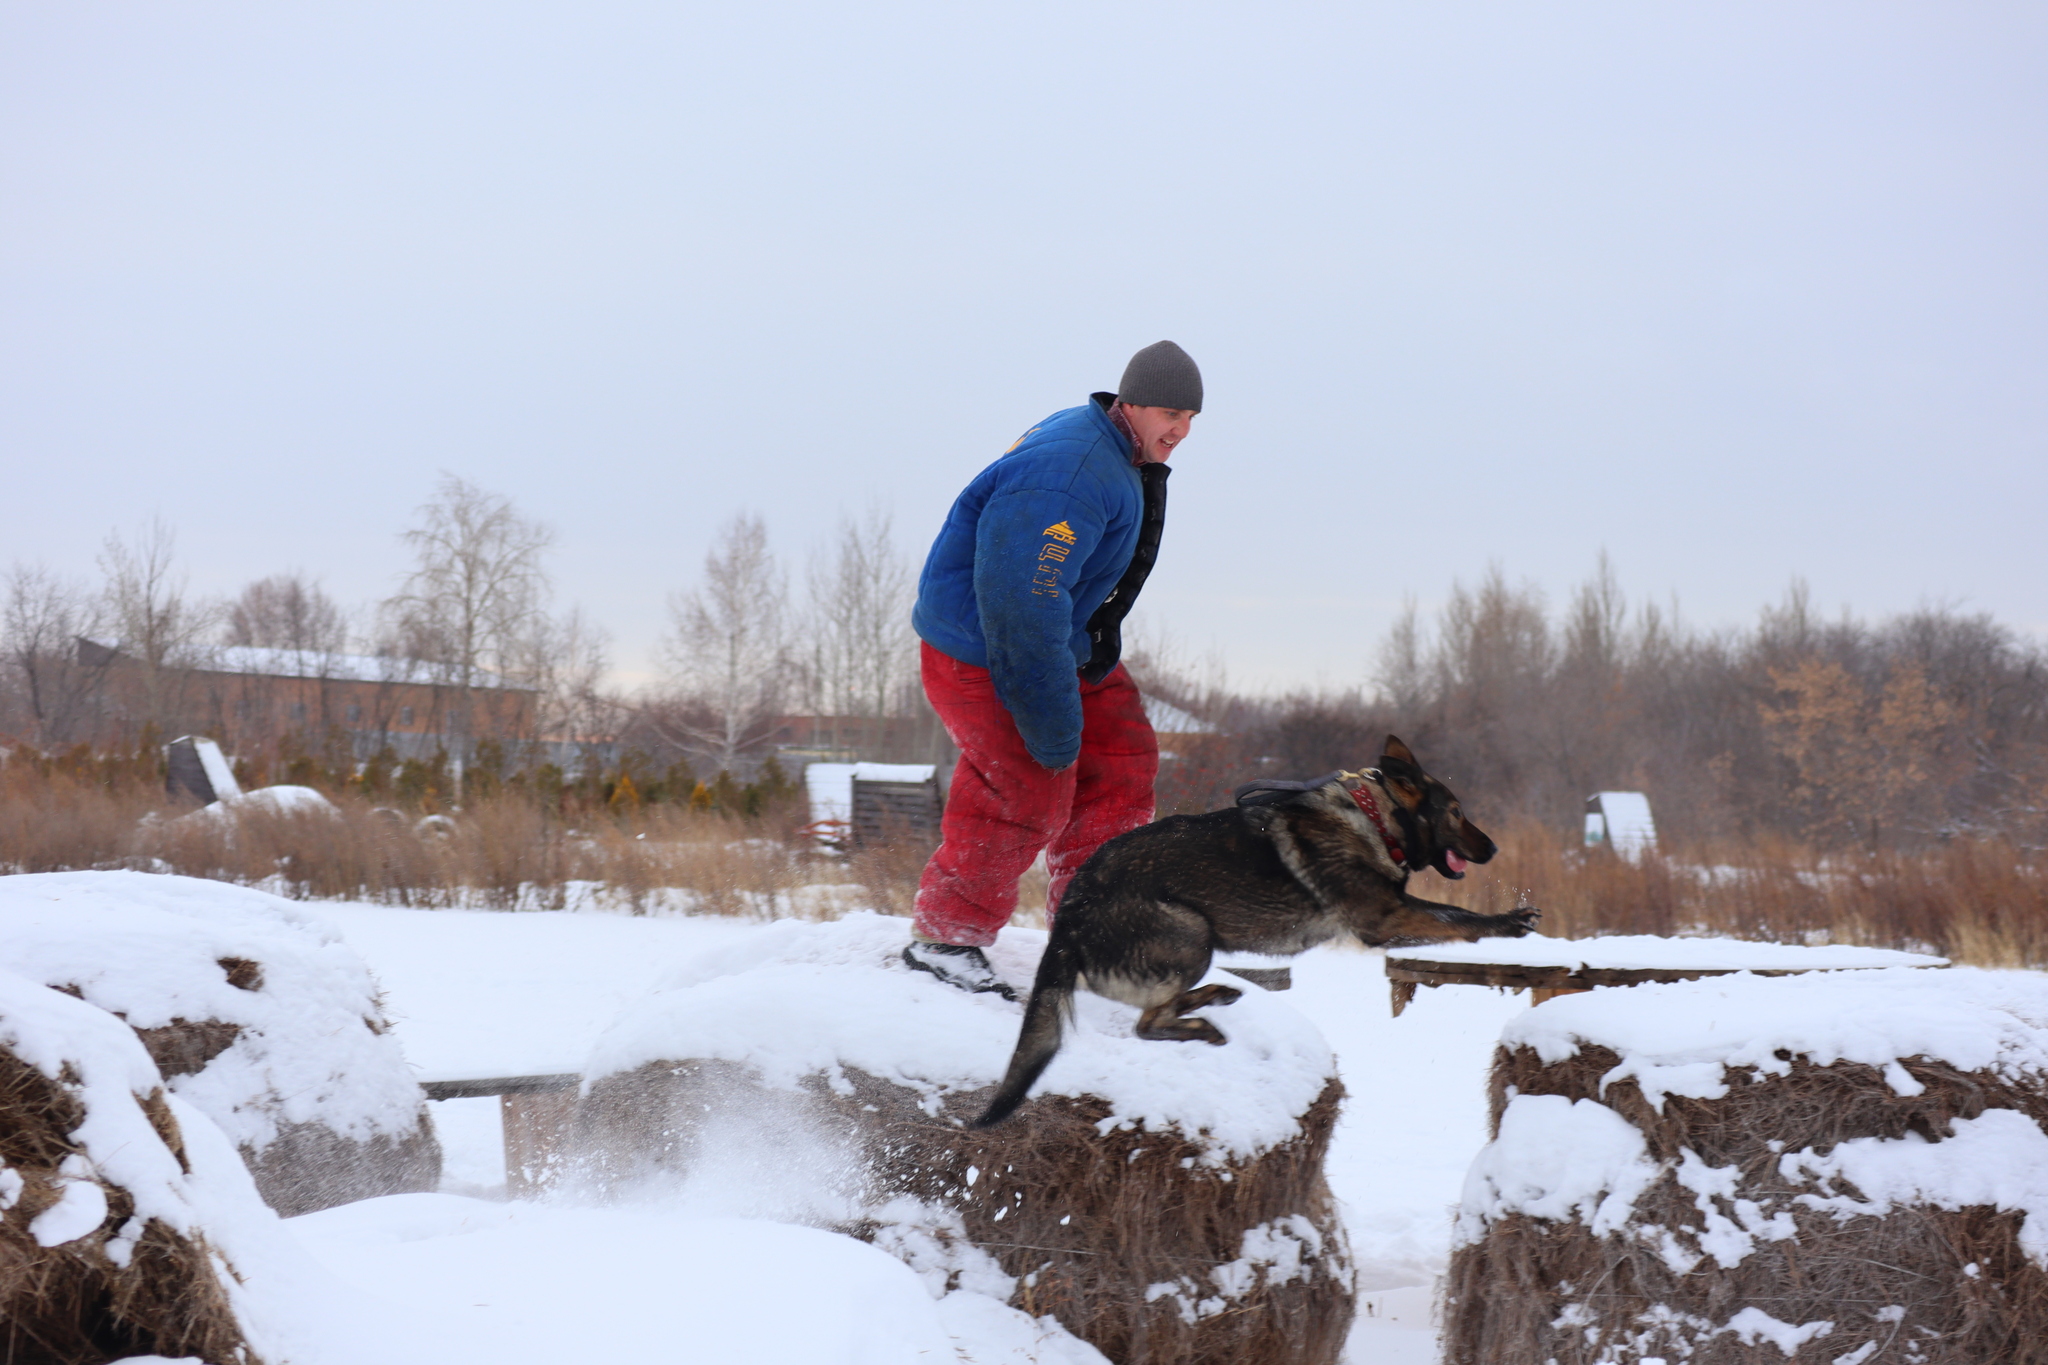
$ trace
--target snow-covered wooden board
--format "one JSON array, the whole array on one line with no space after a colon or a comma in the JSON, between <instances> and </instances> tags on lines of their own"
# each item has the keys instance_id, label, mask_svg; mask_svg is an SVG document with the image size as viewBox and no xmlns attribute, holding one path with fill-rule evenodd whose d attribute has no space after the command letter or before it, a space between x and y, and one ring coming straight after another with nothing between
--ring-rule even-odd
<instances>
[{"instance_id":1,"label":"snow-covered wooden board","mask_svg":"<svg viewBox=\"0 0 2048 1365\"><path fill-rule=\"evenodd\" d=\"M1816 971L1946 967L1947 959L1924 954L1849 945L1786 945L1721 938L1673 938L1639 935L1573 940L1531 935L1518 939L1486 939L1473 943L1437 943L1388 950L1387 967L1393 1014L1401 1014L1419 986L1470 985L1532 990L1538 1004L1557 995L1601 987L1680 981L1745 972L1762 976L1781 976Z\"/></svg>"}]
</instances>

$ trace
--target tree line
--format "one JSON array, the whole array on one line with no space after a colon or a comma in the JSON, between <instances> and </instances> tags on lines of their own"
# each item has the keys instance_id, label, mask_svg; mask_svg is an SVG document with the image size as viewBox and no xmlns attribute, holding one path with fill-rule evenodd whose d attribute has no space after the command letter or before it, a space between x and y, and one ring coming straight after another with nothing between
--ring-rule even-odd
<instances>
[{"instance_id":1,"label":"tree line","mask_svg":"<svg viewBox=\"0 0 2048 1365\"><path fill-rule=\"evenodd\" d=\"M679 770L706 774L681 790L700 804L736 781L736 804L759 805L751 793L782 794L787 776L761 773L787 711L846 718L898 717L921 705L908 615L914 578L883 513L845 519L831 544L812 553L795 592L758 516L734 517L706 557L699 583L671 594L658 683L630 696L607 684L609 638L577 608L556 612L548 559L553 533L502 496L447 475L398 540L409 561L387 597L348 611L304 571L273 573L219 600L192 593L178 558L175 533L161 522L106 538L96 581L67 578L40 565L14 562L0 583L0 742L47 756L72 751L71 768L84 772L87 752L125 756L106 771L126 771L138 746L220 721L218 697L209 713L204 680L237 670L288 669L339 685L367 677L390 688L430 685L446 705L431 727L443 751L396 754L342 728L377 723L356 704L322 717L301 714L242 758L270 776L315 773L332 786L352 764L357 783L404 769L407 790L452 763L443 791L481 764L505 780L530 770L537 785L593 781L636 800L672 796ZM487 704L510 688L533 701L516 709ZM252 659L243 650L282 651Z\"/></svg>"},{"instance_id":2,"label":"tree line","mask_svg":"<svg viewBox=\"0 0 2048 1365\"><path fill-rule=\"evenodd\" d=\"M1398 733L1458 791L1479 823L1535 820L1564 832L1578 828L1588 795L1604 789L1648 792L1662 835L1721 846L1783 842L1838 849L1914 848L1958 838L2007 840L2038 849L2048 842L2048 654L1987 615L1937 605L1875 621L1820 617L1800 582L1746 628L1694 629L1652 602L1631 608L1604 556L1597 572L1555 613L1535 587L1512 585L1497 566L1472 586L1457 585L1432 621L1410 606L1383 641L1373 677L1351 690L1256 700L1161 672L1151 686L1219 724L1222 736L1192 745L1162 781L1162 809L1206 809L1227 798L1229 786L1264 772L1300 776L1370 763L1386 733Z\"/></svg>"},{"instance_id":3,"label":"tree line","mask_svg":"<svg viewBox=\"0 0 2048 1365\"><path fill-rule=\"evenodd\" d=\"M1646 791L1663 832L1676 840L1790 841L1823 848L1911 847L1963 837L2048 842L2048 655L1987 615L1937 605L1875 621L1821 616L1799 583L1744 628L1700 629L1655 603L1630 604L1605 558L1559 609L1493 567L1427 619L1412 605L1386 634L1371 674L1347 688L1253 697L1175 665L1164 651L1135 651L1129 662L1142 687L1200 718L1212 733L1171 738L1159 786L1161 811L1211 809L1255 775L1301 776L1370 764L1385 734L1400 733L1485 821L1533 820L1569 833L1593 791ZM761 765L789 740L787 716L820 717L806 743L874 758L871 722L930 717L921 695L909 616L915 573L881 512L846 519L794 576L773 552L763 518L741 514L723 526L694 583L670 594L659 681L630 696L607 684L608 638L576 608L557 612L548 567L551 532L487 489L447 476L397 540L409 560L387 597L348 612L304 572L275 573L213 602L188 592L168 527L108 537L94 584L17 562L0 585L0 740L46 755L81 747L133 756L139 739L190 729L192 670L234 647L385 661L393 678L428 678L457 699L446 725L460 752L375 755L305 732L267 756L273 780L290 770L376 786L461 788L465 766L509 790L578 791L585 802L704 800L721 790L732 809L762 804L746 792L790 793L796 758L763 780ZM504 714L467 703L487 680L510 681L536 698L519 736L503 732ZM80 639L117 646L136 682L119 698L108 688L108 656L79 648ZM581 744L590 761L563 760Z\"/></svg>"}]
</instances>

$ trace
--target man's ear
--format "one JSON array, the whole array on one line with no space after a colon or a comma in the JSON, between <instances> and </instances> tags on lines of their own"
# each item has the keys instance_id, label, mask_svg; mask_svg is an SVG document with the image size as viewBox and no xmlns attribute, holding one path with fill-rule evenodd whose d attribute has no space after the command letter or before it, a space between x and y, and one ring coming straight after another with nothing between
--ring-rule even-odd
<instances>
[{"instance_id":1,"label":"man's ear","mask_svg":"<svg viewBox=\"0 0 2048 1365\"><path fill-rule=\"evenodd\" d=\"M1390 760L1419 769L1419 764L1410 750L1397 736L1389 734L1384 744L1381 757L1382 761Z\"/></svg>"}]
</instances>

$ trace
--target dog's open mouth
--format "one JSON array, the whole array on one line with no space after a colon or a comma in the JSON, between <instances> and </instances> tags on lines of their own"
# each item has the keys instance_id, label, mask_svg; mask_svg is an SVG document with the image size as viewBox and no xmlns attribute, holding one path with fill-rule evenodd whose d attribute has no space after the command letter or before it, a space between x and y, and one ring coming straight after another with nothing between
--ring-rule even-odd
<instances>
[{"instance_id":1,"label":"dog's open mouth","mask_svg":"<svg viewBox=\"0 0 2048 1365\"><path fill-rule=\"evenodd\" d=\"M1443 870L1446 876L1456 879L1462 877L1468 864L1466 859L1453 849L1446 849L1443 853Z\"/></svg>"}]
</instances>

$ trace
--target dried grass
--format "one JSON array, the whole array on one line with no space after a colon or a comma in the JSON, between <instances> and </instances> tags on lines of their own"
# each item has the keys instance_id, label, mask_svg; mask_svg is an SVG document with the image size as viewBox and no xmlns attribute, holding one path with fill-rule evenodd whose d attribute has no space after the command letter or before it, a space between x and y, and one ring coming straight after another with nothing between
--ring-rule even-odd
<instances>
[{"instance_id":1,"label":"dried grass","mask_svg":"<svg viewBox=\"0 0 2048 1365\"><path fill-rule=\"evenodd\" d=\"M620 1189L656 1172L687 1173L720 1115L735 1106L775 1114L777 1125L812 1124L856 1162L869 1204L904 1195L960 1213L968 1241L993 1256L1019 1284L1011 1303L1035 1315L1049 1315L1123 1365L1323 1365L1338 1358L1354 1310L1347 1251L1323 1174L1323 1161L1343 1092L1334 1079L1301 1119L1300 1136L1251 1160L1218 1168L1203 1164L1201 1149L1178 1134L1101 1127L1109 1106L1091 1097L1040 1096L999 1129L972 1132L960 1126L984 1106L990 1090L950 1096L939 1115L926 1112L914 1091L850 1070L850 1094L815 1084L800 1105L785 1092L764 1091L731 1063L654 1063L598 1082L578 1105L572 1147L580 1175L600 1189ZM1291 1218L1305 1218L1322 1242L1318 1253L1304 1257L1309 1273L1280 1283L1259 1274L1244 1294L1220 1300L1210 1272L1240 1258L1247 1230ZM1213 1299L1199 1315L1181 1296L1146 1293L1154 1285L1184 1286L1190 1299ZM878 1225L867 1222L845 1230L873 1237Z\"/></svg>"},{"instance_id":2,"label":"dried grass","mask_svg":"<svg viewBox=\"0 0 2048 1365\"><path fill-rule=\"evenodd\" d=\"M355 899L431 908L559 909L593 886L603 902L638 913L672 910L739 916L830 914L857 898L885 912L908 915L927 849L913 839L839 858L770 820L746 821L670 805L582 812L572 819L529 794L507 788L451 814L442 834L415 832L415 818L346 793L334 797L339 815L251 810L232 824L150 816L163 798L16 766L0 766L0 869L25 872L136 865L269 887L294 897ZM1634 861L1585 847L1541 824L1525 821L1500 832L1501 854L1457 883L1424 875L1416 891L1488 913L1523 902L1545 909L1544 931L1556 935L1710 933L1783 942L1837 942L1925 950L1977 965L2048 967L2048 859L2007 843L1960 840L1915 853L1824 854L1784 841L1672 845ZM1026 873L1017 922L1034 924L1043 918L1043 868ZM804 889L821 885L846 888L846 896L820 899Z\"/></svg>"},{"instance_id":3,"label":"dried grass","mask_svg":"<svg viewBox=\"0 0 2048 1365\"><path fill-rule=\"evenodd\" d=\"M667 909L744 916L818 914L832 905L802 891L816 885L862 886L877 906L907 913L924 851L886 847L842 861L772 822L742 820L676 806L584 810L572 820L529 794L508 790L480 799L422 828L417 817L345 792L331 796L336 813L244 807L232 821L198 817L134 787L104 788L63 773L0 764L0 872L34 872L119 867L173 872L265 887L296 898L353 899L426 908L559 909L594 887L603 903L638 913Z\"/></svg>"},{"instance_id":4,"label":"dried grass","mask_svg":"<svg viewBox=\"0 0 2048 1365\"><path fill-rule=\"evenodd\" d=\"M25 1181L20 1198L0 1215L0 1359L11 1365L98 1365L136 1355L198 1358L210 1365L261 1365L244 1339L216 1274L214 1257L202 1239L187 1239L156 1219L148 1220L125 1266L108 1255L107 1246L135 1213L128 1191L102 1183L109 1213L95 1232L55 1247L41 1247L29 1230L34 1219L59 1199L58 1165L76 1150L68 1135L85 1119L79 1099L11 1053L0 1049L0 1165L14 1169ZM183 1139L160 1091L137 1099L156 1131L183 1163Z\"/></svg>"},{"instance_id":5,"label":"dried grass","mask_svg":"<svg viewBox=\"0 0 2048 1365\"><path fill-rule=\"evenodd\" d=\"M1681 1275L1660 1255L1649 1229L1700 1231L1704 1221L1696 1195L1667 1173L1637 1200L1629 1229L1596 1238L1586 1224L1509 1216L1454 1253L1445 1284L1444 1359L1452 1365L1555 1361L1559 1365L1597 1365L1660 1356L1706 1365L1784 1360L1777 1347L1714 1331L1752 1305L1784 1323L1833 1322L1814 1349L1825 1359L1911 1360L1924 1365L2035 1365L2048 1360L2048 1276L2019 1249L2020 1213L1911 1207L1846 1220L1791 1202L1812 1187L1792 1185L1779 1172L1780 1153L1811 1148L1824 1152L1850 1137L1947 1137L1953 1120L2008 1107L2048 1121L2048 1091L1917 1057L1902 1063L1925 1091L1901 1097L1873 1067L1850 1063L1822 1067L1794 1058L1789 1075L1734 1074L1727 1097L1713 1101L1668 1095L1659 1114L1631 1079L1600 1086L1620 1058L1607 1048L1583 1047L1575 1057L1546 1067L1531 1049L1501 1050L1490 1078L1495 1128L1510 1094L1553 1094L1605 1102L1642 1131L1653 1159L1676 1161L1688 1149L1712 1167L1738 1167L1737 1198L1757 1201L1762 1219L1786 1212L1796 1222L1796 1239L1757 1242L1736 1266L1721 1269L1711 1258Z\"/></svg>"},{"instance_id":6,"label":"dried grass","mask_svg":"<svg viewBox=\"0 0 2048 1365\"><path fill-rule=\"evenodd\" d=\"M1667 847L1633 862L1606 849L1587 849L1538 824L1524 823L1500 833L1501 853L1456 883L1424 876L1415 888L1421 894L1489 913L1521 903L1544 908L1542 930L1554 936L1706 933L1773 942L1830 942L1931 951L1975 965L2048 967L2048 863L2038 854L1998 841L1956 841L1922 852L1823 856L1786 842Z\"/></svg>"}]
</instances>

